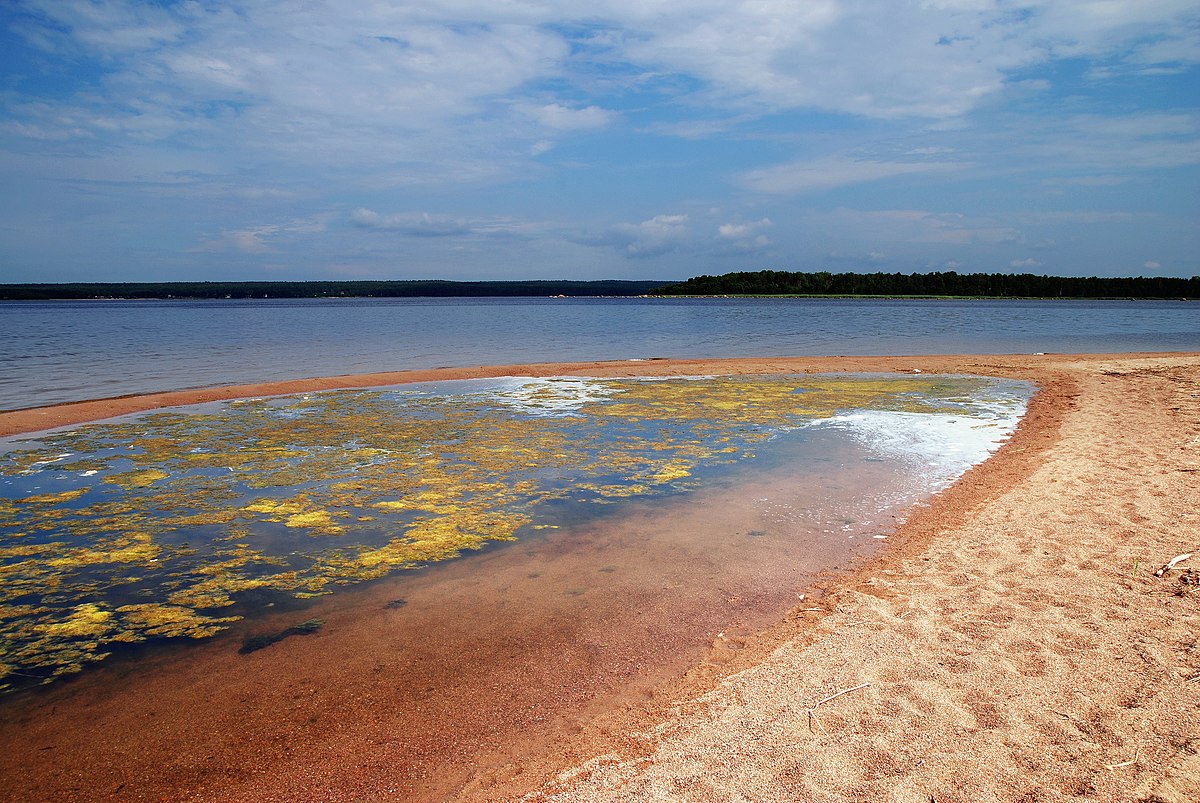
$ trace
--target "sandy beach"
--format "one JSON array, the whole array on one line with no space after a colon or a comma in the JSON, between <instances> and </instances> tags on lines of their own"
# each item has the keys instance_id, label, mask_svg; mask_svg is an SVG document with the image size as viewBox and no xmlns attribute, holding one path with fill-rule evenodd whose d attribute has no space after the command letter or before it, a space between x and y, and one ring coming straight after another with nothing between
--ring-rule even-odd
<instances>
[{"instance_id":1,"label":"sandy beach","mask_svg":"<svg viewBox=\"0 0 1200 803\"><path fill-rule=\"evenodd\" d=\"M1197 801L1200 793L1200 354L1055 355L1051 354L651 361L439 369L174 392L0 413L0 435L30 432L144 410L218 399L479 376L584 374L597 376L864 371L978 374L1032 380L1040 387L1018 431L999 453L910 515L885 548L845 570L817 578L789 615L733 637L716 637L686 666L670 664L671 644L613 637L616 670L600 678L586 673L594 633L558 638L515 611L492 634L511 654L469 654L437 671L462 677L461 692L399 700L387 666L354 645L400 638L382 613L388 588L358 591L360 605L317 636L285 642L298 661L272 664L214 645L164 651L150 661L170 679L116 665L0 707L0 800L518 800L1083 801ZM411 746L398 744L410 714L439 706L446 714ZM507 701L502 722L469 707L487 668L490 693ZM448 565L436 578L438 593L473 594ZM426 631L454 644L454 622L429 620ZM406 594L414 611L427 589L420 581ZM496 557L497 585L517 570ZM413 662L420 647L403 642ZM556 626L572 628L565 612Z\"/></svg>"}]
</instances>

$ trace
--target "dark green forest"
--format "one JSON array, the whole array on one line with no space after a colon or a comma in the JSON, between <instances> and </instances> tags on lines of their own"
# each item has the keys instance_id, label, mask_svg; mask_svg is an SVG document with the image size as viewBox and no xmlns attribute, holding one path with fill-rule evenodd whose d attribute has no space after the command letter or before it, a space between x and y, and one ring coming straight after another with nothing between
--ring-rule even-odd
<instances>
[{"instance_id":1,"label":"dark green forest","mask_svg":"<svg viewBox=\"0 0 1200 803\"><path fill-rule=\"evenodd\" d=\"M113 283L13 284L0 285L0 300L141 299L231 299L263 298L284 299L360 297L519 297L568 295L573 296L634 296L644 294L663 282L610 280L592 281L492 281L464 282L433 280L406 281L305 281Z\"/></svg>"},{"instance_id":2,"label":"dark green forest","mask_svg":"<svg viewBox=\"0 0 1200 803\"><path fill-rule=\"evenodd\" d=\"M939 297L944 296L1017 298L1107 298L1190 299L1200 298L1200 277L1189 278L1146 277L1124 278L1039 276L1030 274L961 274L952 271L926 274L797 272L764 270L755 272L738 272L715 276L704 275L654 289L652 294L693 296L740 295L897 296Z\"/></svg>"}]
</instances>

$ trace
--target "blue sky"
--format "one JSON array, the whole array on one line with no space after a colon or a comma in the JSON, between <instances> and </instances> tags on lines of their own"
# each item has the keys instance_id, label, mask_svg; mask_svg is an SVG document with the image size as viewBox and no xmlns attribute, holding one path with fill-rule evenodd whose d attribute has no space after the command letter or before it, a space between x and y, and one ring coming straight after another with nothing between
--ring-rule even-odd
<instances>
[{"instance_id":1,"label":"blue sky","mask_svg":"<svg viewBox=\"0 0 1200 803\"><path fill-rule=\"evenodd\" d=\"M1024 272L1100 276L1200 274L1200 7L1194 0L692 0L594 0L586 4L525 0L425 0L418 2L94 2L90 0L4 0L0 13L0 282L364 278L677 278L736 270Z\"/></svg>"}]
</instances>

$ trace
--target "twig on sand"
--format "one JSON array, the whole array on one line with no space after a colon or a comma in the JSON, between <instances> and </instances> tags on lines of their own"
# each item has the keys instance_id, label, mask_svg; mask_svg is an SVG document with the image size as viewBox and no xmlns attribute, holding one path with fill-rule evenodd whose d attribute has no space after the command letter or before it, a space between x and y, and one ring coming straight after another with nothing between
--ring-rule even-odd
<instances>
[{"instance_id":1,"label":"twig on sand","mask_svg":"<svg viewBox=\"0 0 1200 803\"><path fill-rule=\"evenodd\" d=\"M807 709L809 720L810 731L812 727L814 721L828 736L828 732L820 721L816 716L815 709L819 706L832 700L844 694L862 689L871 685L868 681L857 686L838 691L824 698Z\"/></svg>"},{"instance_id":2,"label":"twig on sand","mask_svg":"<svg viewBox=\"0 0 1200 803\"><path fill-rule=\"evenodd\" d=\"M1135 764L1138 760L1140 752L1140 747L1135 751L1135 755L1132 759L1122 762L1105 766L1105 769L1112 770L1129 766Z\"/></svg>"},{"instance_id":3,"label":"twig on sand","mask_svg":"<svg viewBox=\"0 0 1200 803\"><path fill-rule=\"evenodd\" d=\"M1162 567L1155 571L1156 576L1161 577L1177 564L1192 557L1194 553L1185 553L1175 557Z\"/></svg>"}]
</instances>

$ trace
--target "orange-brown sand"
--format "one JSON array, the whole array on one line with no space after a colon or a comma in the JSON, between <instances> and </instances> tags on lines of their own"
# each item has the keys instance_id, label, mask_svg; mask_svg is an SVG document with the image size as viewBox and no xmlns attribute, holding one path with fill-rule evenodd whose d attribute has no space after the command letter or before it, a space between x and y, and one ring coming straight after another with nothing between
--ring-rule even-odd
<instances>
[{"instance_id":1,"label":"orange-brown sand","mask_svg":"<svg viewBox=\"0 0 1200 803\"><path fill-rule=\"evenodd\" d=\"M241 657L225 641L159 653L137 665L112 664L72 682L0 705L0 798L12 800L599 800L1198 801L1200 792L1200 553L1157 577L1154 570L1200 545L1200 354L913 357L629 362L400 373L135 397L0 414L0 434L23 432L156 407L237 396L482 375L671 374L853 370L973 373L1033 379L1041 388L1017 434L1000 452L911 516L884 549L848 572L829 575L780 623L752 622L759 632L716 637L688 665L671 664L691 648L672 644L670 632L581 633L561 593L532 619L517 606L481 626L485 640L465 641L454 618L422 604L423 594L478 594L451 563L408 583L405 611L427 609L419 632L387 624L387 584L362 589L317 635L291 638L263 652ZM589 564L559 555L529 555L568 584ZM494 585L517 581L498 551L478 557L495 562ZM464 645L427 667L432 640ZM609 670L589 671L599 655Z\"/></svg>"}]
</instances>

